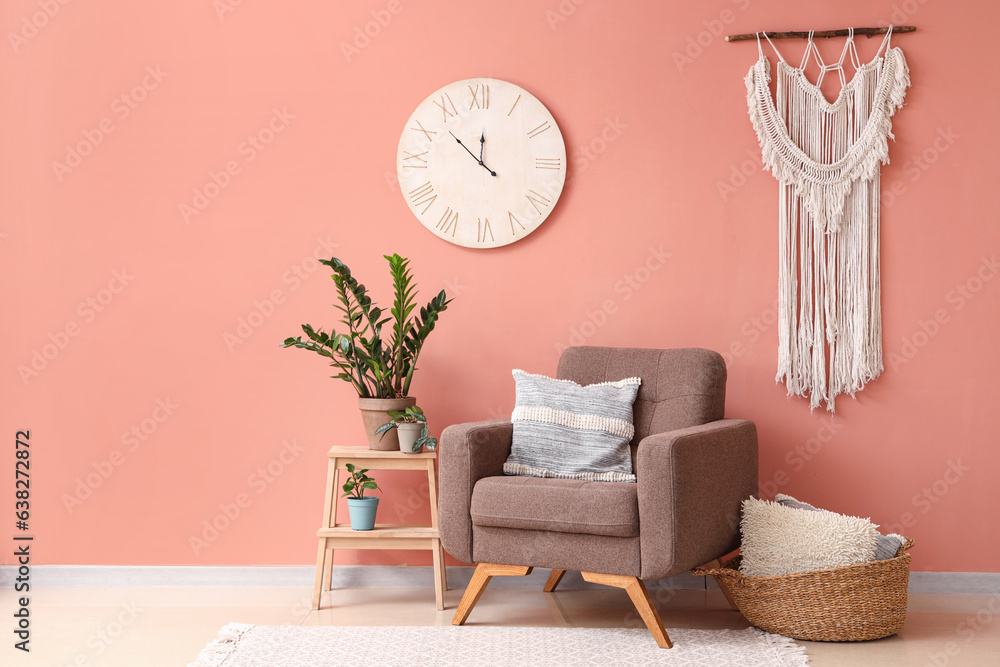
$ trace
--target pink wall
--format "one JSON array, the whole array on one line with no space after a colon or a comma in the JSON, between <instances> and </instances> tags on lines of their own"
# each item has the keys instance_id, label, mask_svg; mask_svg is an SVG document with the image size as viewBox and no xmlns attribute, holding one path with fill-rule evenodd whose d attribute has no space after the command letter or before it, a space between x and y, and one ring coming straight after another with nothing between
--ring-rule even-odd
<instances>
[{"instance_id":1,"label":"pink wall","mask_svg":"<svg viewBox=\"0 0 1000 667\"><path fill-rule=\"evenodd\" d=\"M755 419L760 432L762 484L838 511L868 516L916 538L915 570L996 571L997 443L1000 360L992 335L1000 324L996 210L998 87L991 31L1000 19L997 3L855 0L820 3L736 1L615 3L394 1L277 3L228 0L151 3L4 1L0 110L0 293L4 307L1 432L31 429L34 530L38 563L193 564L309 564L313 560L328 446L357 443L362 436L354 395L311 355L277 346L304 321L330 326L332 285L312 257L341 256L384 301L389 284L382 254L394 251L410 256L425 298L444 285L457 297L425 351L414 389L435 427L509 413L513 402L512 367L554 373L559 346L571 343L658 347L700 346L727 352L730 370L728 414ZM725 44L717 33L872 24L882 19L917 24L920 32L901 38L914 83L897 121L885 186L882 277L887 371L855 401L844 398L834 418L775 387L776 183L759 169L742 79L757 53L753 43ZM417 224L393 183L395 149L405 119L425 96L446 83L478 75L510 80L539 96L560 123L571 159L570 182L550 220L523 242L493 251L472 251L441 242ZM397 516L419 492L420 475L384 474L384 511ZM245 505L222 533L195 549L189 540L239 497ZM429 563L422 553L347 552L337 563ZM228 163L237 172L197 216L181 213ZM388 23L348 60L341 47L374 19ZM67 145L95 143L88 155L67 162ZM96 488L78 488L100 468L109 473ZM239 323L251 317L256 325L238 345ZM785 41L781 44L796 61L805 43ZM860 39L861 57L870 57L879 41ZM273 140L257 149L245 142L258 132ZM38 350L38 374L20 377ZM840 52L840 41L820 46L827 56ZM426 504L414 500L418 519L429 514Z\"/></svg>"}]
</instances>

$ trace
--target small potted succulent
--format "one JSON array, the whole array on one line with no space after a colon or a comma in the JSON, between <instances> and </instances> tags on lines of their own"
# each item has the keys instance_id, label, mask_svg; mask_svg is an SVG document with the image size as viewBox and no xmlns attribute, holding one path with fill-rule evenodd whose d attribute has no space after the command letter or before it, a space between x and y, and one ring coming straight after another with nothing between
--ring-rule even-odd
<instances>
[{"instance_id":1,"label":"small potted succulent","mask_svg":"<svg viewBox=\"0 0 1000 667\"><path fill-rule=\"evenodd\" d=\"M380 426L374 433L383 436L395 428L398 432L399 448L402 453L419 453L425 445L429 452L437 448L437 439L429 435L426 415L419 406L414 405L401 410L389 410L388 414L393 420Z\"/></svg>"},{"instance_id":2,"label":"small potted succulent","mask_svg":"<svg viewBox=\"0 0 1000 667\"><path fill-rule=\"evenodd\" d=\"M350 474L349 479L343 484L344 496L348 497L347 501L352 529L357 530L372 530L375 525L375 520L379 497L365 496L365 490L380 490L373 478L367 475L368 469L357 470L354 464L348 463L345 467Z\"/></svg>"}]
</instances>

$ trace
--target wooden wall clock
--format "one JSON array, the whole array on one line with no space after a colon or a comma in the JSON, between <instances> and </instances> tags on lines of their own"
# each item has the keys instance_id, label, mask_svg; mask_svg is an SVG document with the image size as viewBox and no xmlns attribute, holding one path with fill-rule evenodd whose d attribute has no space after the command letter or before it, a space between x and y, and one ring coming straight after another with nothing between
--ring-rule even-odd
<instances>
[{"instance_id":1,"label":"wooden wall clock","mask_svg":"<svg viewBox=\"0 0 1000 667\"><path fill-rule=\"evenodd\" d=\"M424 99L406 123L398 145L397 172L401 190L411 211L426 228L445 241L472 248L495 248L518 241L534 231L553 211L565 184L567 161L564 141L554 118L537 98L516 85L496 79L480 78L459 81L446 86Z\"/></svg>"}]
</instances>

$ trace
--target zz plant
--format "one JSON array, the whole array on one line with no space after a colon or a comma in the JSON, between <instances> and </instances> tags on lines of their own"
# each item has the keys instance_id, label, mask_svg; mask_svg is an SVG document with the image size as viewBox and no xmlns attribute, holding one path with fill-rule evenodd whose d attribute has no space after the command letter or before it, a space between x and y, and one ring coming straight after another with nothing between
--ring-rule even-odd
<instances>
[{"instance_id":1,"label":"zz plant","mask_svg":"<svg viewBox=\"0 0 1000 667\"><path fill-rule=\"evenodd\" d=\"M338 300L335 306L342 314L341 323L345 326L339 333L333 330L328 334L307 324L300 325L307 338L301 336L285 338L281 346L310 350L330 360L330 364L341 372L331 377L351 383L361 398L400 398L408 396L410 385L420 352L439 317L451 301L443 290L416 313L416 287L409 268L409 260L397 254L383 256L389 262L394 294L392 308L387 312L374 304L366 287L354 278L348 266L335 257L320 262L331 268Z\"/></svg>"}]
</instances>

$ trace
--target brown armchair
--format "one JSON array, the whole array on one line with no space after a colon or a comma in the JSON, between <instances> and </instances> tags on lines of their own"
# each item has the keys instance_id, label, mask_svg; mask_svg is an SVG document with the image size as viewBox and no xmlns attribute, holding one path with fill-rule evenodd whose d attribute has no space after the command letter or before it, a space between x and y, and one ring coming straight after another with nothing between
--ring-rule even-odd
<instances>
[{"instance_id":1,"label":"brown armchair","mask_svg":"<svg viewBox=\"0 0 1000 667\"><path fill-rule=\"evenodd\" d=\"M459 560L479 564L452 621L456 626L464 623L492 576L528 574L533 567L553 568L544 591L553 592L566 570L579 570L587 581L625 588L660 647L672 646L643 582L671 576L717 559L738 547L740 502L757 491L757 436L753 421L724 418L726 367L721 355L704 349L665 350L574 347L562 352L556 377L589 384L638 376L643 379L634 408L635 435L631 443L635 484L503 475L502 467L510 451L513 427L508 419L449 426L443 431L439 453L441 495L438 519L444 548Z\"/></svg>"}]
</instances>

